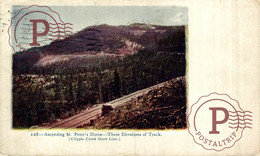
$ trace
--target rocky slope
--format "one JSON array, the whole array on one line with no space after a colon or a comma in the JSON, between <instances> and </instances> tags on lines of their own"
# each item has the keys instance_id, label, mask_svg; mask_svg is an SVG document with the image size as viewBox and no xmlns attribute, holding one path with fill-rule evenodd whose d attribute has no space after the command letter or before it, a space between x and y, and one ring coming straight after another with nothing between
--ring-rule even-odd
<instances>
[{"instance_id":1,"label":"rocky slope","mask_svg":"<svg viewBox=\"0 0 260 156\"><path fill-rule=\"evenodd\" d=\"M180 77L169 81L169 83L164 86L149 92L145 95L139 97L130 101L124 106L120 106L116 108L108 114L104 115L97 119L89 125L86 125L85 128L112 129L171 129L186 128L186 86L185 77Z\"/></svg>"}]
</instances>

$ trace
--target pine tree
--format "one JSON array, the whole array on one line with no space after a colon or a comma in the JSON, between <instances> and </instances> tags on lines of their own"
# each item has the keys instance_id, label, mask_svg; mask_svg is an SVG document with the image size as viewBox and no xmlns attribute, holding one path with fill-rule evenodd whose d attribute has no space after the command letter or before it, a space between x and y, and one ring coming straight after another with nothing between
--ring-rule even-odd
<instances>
[{"instance_id":1,"label":"pine tree","mask_svg":"<svg viewBox=\"0 0 260 156\"><path fill-rule=\"evenodd\" d=\"M116 69L115 69L114 73L113 88L113 95L116 99L117 98L121 96L120 87L121 89L120 79L119 75Z\"/></svg>"},{"instance_id":2,"label":"pine tree","mask_svg":"<svg viewBox=\"0 0 260 156\"><path fill-rule=\"evenodd\" d=\"M132 90L135 91L138 89L137 79L136 76L136 71L135 73L134 68L132 68L132 82L133 82L132 86Z\"/></svg>"},{"instance_id":3,"label":"pine tree","mask_svg":"<svg viewBox=\"0 0 260 156\"><path fill-rule=\"evenodd\" d=\"M55 100L61 100L62 101L64 97L63 95L62 86L63 88L62 83L62 82L60 78L61 77L57 77L56 79L55 77Z\"/></svg>"},{"instance_id":4,"label":"pine tree","mask_svg":"<svg viewBox=\"0 0 260 156\"><path fill-rule=\"evenodd\" d=\"M103 101L103 87L102 83L99 83L99 103L102 103Z\"/></svg>"},{"instance_id":5,"label":"pine tree","mask_svg":"<svg viewBox=\"0 0 260 156\"><path fill-rule=\"evenodd\" d=\"M73 85L72 81L70 81L68 86L67 89L66 94L66 98L69 104L73 106L71 107L75 107L75 95L74 97L75 93L75 89Z\"/></svg>"},{"instance_id":6,"label":"pine tree","mask_svg":"<svg viewBox=\"0 0 260 156\"><path fill-rule=\"evenodd\" d=\"M76 107L81 107L83 105L84 99L83 97L84 93L84 88L82 79L79 75L78 77L77 89L76 100Z\"/></svg>"}]
</instances>

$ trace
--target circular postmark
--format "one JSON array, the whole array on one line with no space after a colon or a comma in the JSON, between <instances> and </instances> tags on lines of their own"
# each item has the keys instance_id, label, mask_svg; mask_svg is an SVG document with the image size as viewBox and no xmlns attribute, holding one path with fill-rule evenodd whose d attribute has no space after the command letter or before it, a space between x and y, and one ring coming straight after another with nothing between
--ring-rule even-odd
<instances>
[{"instance_id":1,"label":"circular postmark","mask_svg":"<svg viewBox=\"0 0 260 156\"><path fill-rule=\"evenodd\" d=\"M196 103L191 106L190 113L188 116L188 129L190 134L192 135L195 142L203 147L204 149L209 150L221 151L227 148L233 147L236 142L241 139L243 132L245 128L251 128L251 113L253 112L247 111L243 111L239 104L237 100L231 98L229 95L225 94L212 93L206 96L202 96Z\"/></svg>"},{"instance_id":2,"label":"circular postmark","mask_svg":"<svg viewBox=\"0 0 260 156\"><path fill-rule=\"evenodd\" d=\"M9 38L9 43L12 48L13 53L19 53L22 57L23 61L30 62L42 62L53 59L59 52L62 46L69 37L68 36L72 33L71 28L72 30L72 23L64 23L61 19L60 15L55 11L54 11L47 6L30 5L32 6L16 9L14 9L14 15L11 21L11 24L8 30Z\"/></svg>"}]
</instances>

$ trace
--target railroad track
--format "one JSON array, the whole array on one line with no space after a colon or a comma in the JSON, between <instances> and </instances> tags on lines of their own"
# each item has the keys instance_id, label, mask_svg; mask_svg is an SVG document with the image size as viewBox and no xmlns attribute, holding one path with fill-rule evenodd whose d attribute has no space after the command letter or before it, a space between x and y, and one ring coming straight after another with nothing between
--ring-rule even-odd
<instances>
[{"instance_id":1,"label":"railroad track","mask_svg":"<svg viewBox=\"0 0 260 156\"><path fill-rule=\"evenodd\" d=\"M98 105L98 106L89 109L85 112L77 114L62 121L60 121L48 126L46 126L44 127L50 129L55 128L76 128L90 122L91 119L94 119L101 115L102 111L101 112L102 105ZM148 88L143 89L130 94L114 100L109 102L108 103L112 105L114 108L116 107L124 104L132 99L137 97L140 96L146 92L151 90L162 86L168 82L168 81L155 85ZM177 77L176 79L178 79Z\"/></svg>"}]
</instances>

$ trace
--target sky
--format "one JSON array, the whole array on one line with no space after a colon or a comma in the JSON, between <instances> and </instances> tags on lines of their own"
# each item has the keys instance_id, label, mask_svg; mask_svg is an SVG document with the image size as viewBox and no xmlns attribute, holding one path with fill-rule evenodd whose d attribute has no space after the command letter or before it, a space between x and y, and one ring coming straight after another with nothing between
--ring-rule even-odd
<instances>
[{"instance_id":1,"label":"sky","mask_svg":"<svg viewBox=\"0 0 260 156\"><path fill-rule=\"evenodd\" d=\"M127 6L123 7L97 7L52 7L60 13L66 22L75 23L74 27L73 27L76 32L88 26L95 24L121 25L126 25L132 23L143 23L161 25L186 25L188 22L187 12L187 8L174 7L142 7L138 6L132 7ZM73 10L75 11L68 11Z\"/></svg>"},{"instance_id":2,"label":"sky","mask_svg":"<svg viewBox=\"0 0 260 156\"><path fill-rule=\"evenodd\" d=\"M181 25L188 25L188 10L186 7L164 6L51 6L50 8L54 11L58 12L61 18L64 23L73 23L71 31L75 33L89 26L94 25L104 24L113 25L128 25L132 23L142 23L158 25L166 25L170 26ZM28 21L19 23L23 23L23 27L19 27L21 24L17 28L18 37L20 37L21 42L27 43L32 41L25 42L27 37L31 38L31 36L26 36L26 34L30 35L32 32L30 24L33 25ZM23 8L28 6L13 6L12 16L14 16ZM32 17L36 18L40 18L43 16L37 13L29 15ZM39 23L38 27L40 27L39 29L45 25ZM44 42L44 44L48 44L50 42ZM23 30L19 33L19 30ZM14 28L12 26L12 31ZM25 18L22 20L26 20Z\"/></svg>"}]
</instances>

